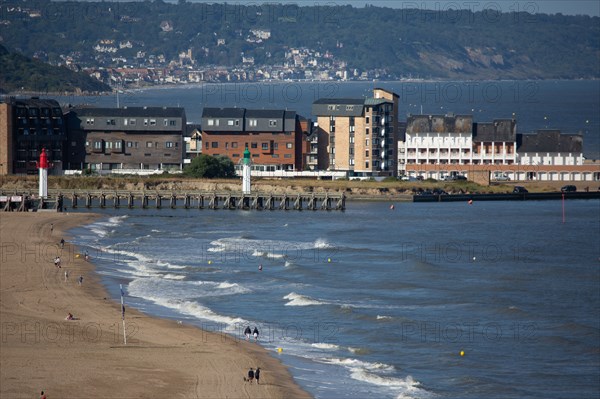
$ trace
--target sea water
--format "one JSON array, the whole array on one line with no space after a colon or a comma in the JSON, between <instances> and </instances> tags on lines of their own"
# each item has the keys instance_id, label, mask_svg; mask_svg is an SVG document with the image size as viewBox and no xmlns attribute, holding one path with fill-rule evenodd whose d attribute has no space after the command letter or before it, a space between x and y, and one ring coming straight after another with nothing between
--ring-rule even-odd
<instances>
[{"instance_id":1,"label":"sea water","mask_svg":"<svg viewBox=\"0 0 600 399\"><path fill-rule=\"evenodd\" d=\"M62 105L84 104L103 107L127 106L131 107L150 106L184 107L188 122L200 123L203 107L244 107L252 109L284 109L292 110L307 118L312 118L312 103L321 98L360 98L373 95L373 88L378 87L393 91L399 95L399 113L401 120L406 120L406 114L444 114L448 113L473 115L474 122L491 122L495 119L516 118L518 133L532 133L539 129L558 129L565 133L581 133L584 138L584 155L591 159L600 159L600 80L550 81L476 81L386 82L299 82L213 83L165 88L152 88L127 91L118 95L98 96L69 96L55 97Z\"/></svg>"},{"instance_id":2,"label":"sea water","mask_svg":"<svg viewBox=\"0 0 600 399\"><path fill-rule=\"evenodd\" d=\"M388 202L347 202L347 211L266 211L175 209L101 210L105 217L90 225L72 230L75 243L88 250L109 292L118 301L120 284L124 284L125 303L152 315L169 318L226 334L233 339L243 339L243 328L257 326L261 332L259 343L287 365L298 384L317 398L592 398L600 395L600 201L596 200L567 200L563 224L561 201L396 204L393 210Z\"/></svg>"}]
</instances>

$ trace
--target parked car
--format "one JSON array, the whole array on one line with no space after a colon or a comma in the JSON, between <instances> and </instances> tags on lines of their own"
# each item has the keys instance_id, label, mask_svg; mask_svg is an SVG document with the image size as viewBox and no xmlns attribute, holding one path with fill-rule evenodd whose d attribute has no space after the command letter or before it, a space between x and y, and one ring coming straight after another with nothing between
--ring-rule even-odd
<instances>
[{"instance_id":1,"label":"parked car","mask_svg":"<svg viewBox=\"0 0 600 399\"><path fill-rule=\"evenodd\" d=\"M495 172L492 177L493 180L500 181L510 181L510 180L509 176L502 172Z\"/></svg>"},{"instance_id":2,"label":"parked car","mask_svg":"<svg viewBox=\"0 0 600 399\"><path fill-rule=\"evenodd\" d=\"M576 192L577 190L576 186L572 185L566 185L561 188L562 193L563 192Z\"/></svg>"},{"instance_id":3,"label":"parked car","mask_svg":"<svg viewBox=\"0 0 600 399\"><path fill-rule=\"evenodd\" d=\"M521 194L528 193L528 191L525 187L519 186L514 186L513 191L514 194Z\"/></svg>"},{"instance_id":4,"label":"parked car","mask_svg":"<svg viewBox=\"0 0 600 399\"><path fill-rule=\"evenodd\" d=\"M455 177L454 175L454 180L459 181L465 181L468 179L465 176L461 175L456 175Z\"/></svg>"}]
</instances>

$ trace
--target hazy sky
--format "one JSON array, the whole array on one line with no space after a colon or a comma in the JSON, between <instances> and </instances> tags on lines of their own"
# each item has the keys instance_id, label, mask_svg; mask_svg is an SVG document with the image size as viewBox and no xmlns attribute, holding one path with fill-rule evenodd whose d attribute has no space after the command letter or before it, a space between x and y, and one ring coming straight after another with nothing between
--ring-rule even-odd
<instances>
[{"instance_id":1,"label":"hazy sky","mask_svg":"<svg viewBox=\"0 0 600 399\"><path fill-rule=\"evenodd\" d=\"M575 15L579 14L595 16L600 16L600 0L539 0L535 1L517 0L458 0L454 1L440 0L228 0L227 4L256 4L269 3L296 4L304 6L321 5L337 5L350 4L357 7L362 7L367 4L397 8L412 8L441 10L452 9L470 9L474 11L479 11L483 9L492 9L504 12L519 11L526 11L532 13L544 13L548 14L561 13L567 15ZM219 3L223 1L209 0L187 0L193 2Z\"/></svg>"}]
</instances>

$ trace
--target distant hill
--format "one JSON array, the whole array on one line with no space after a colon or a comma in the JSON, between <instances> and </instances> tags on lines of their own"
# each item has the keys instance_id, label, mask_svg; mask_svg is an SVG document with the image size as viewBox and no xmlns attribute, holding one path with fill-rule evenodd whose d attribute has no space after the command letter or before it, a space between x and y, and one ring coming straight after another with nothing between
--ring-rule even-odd
<instances>
[{"instance_id":1,"label":"distant hill","mask_svg":"<svg viewBox=\"0 0 600 399\"><path fill-rule=\"evenodd\" d=\"M52 92L102 92L111 90L109 86L81 72L75 72L63 67L55 67L34 59L29 58L20 54L9 52L5 47L0 45L0 93L5 93L17 91Z\"/></svg>"},{"instance_id":2,"label":"distant hill","mask_svg":"<svg viewBox=\"0 0 600 399\"><path fill-rule=\"evenodd\" d=\"M398 8L337 6L333 3L304 7L291 4L268 3L245 6L235 2L211 4L181 1L177 4L160 1L126 2L85 2L37 0L4 0L0 10L3 42L26 54L57 64L68 57L84 67L147 66L165 66L171 61L179 64L181 55L191 50L196 68L214 66L242 66L243 58L252 59L253 65L284 65L294 62L289 49L309 49L320 57L312 61L317 64L326 57L341 60L349 71L382 70L384 75L400 77L458 79L559 79L600 78L600 17L535 14L512 12L456 10L438 11Z\"/></svg>"}]
</instances>

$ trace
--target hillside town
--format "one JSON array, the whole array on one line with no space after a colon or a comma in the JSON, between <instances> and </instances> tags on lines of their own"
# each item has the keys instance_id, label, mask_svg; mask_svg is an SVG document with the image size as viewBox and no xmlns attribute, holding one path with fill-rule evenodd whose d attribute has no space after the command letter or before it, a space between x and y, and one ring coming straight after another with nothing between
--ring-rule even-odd
<instances>
[{"instance_id":1,"label":"hillside town","mask_svg":"<svg viewBox=\"0 0 600 399\"><path fill-rule=\"evenodd\" d=\"M81 106L62 108L56 100L35 98L25 99L11 98L0 104L0 174L35 174L40 151L46 148L54 175L87 173L108 174L128 174L179 173L199 155L225 156L238 165L246 147L251 152L253 173L257 176L274 177L310 177L324 179L380 179L393 177L403 179L442 179L465 178L473 180L478 176L487 175L488 181L600 181L600 164L586 161L583 155L583 135L542 128L534 132L518 132L516 119L477 121L473 115L409 115L404 120L398 115L399 98L397 94L383 88L375 88L369 98L319 98L312 105L313 119L288 109L204 108L200 125L188 123L184 107L133 107L111 108Z\"/></svg>"}]
</instances>

